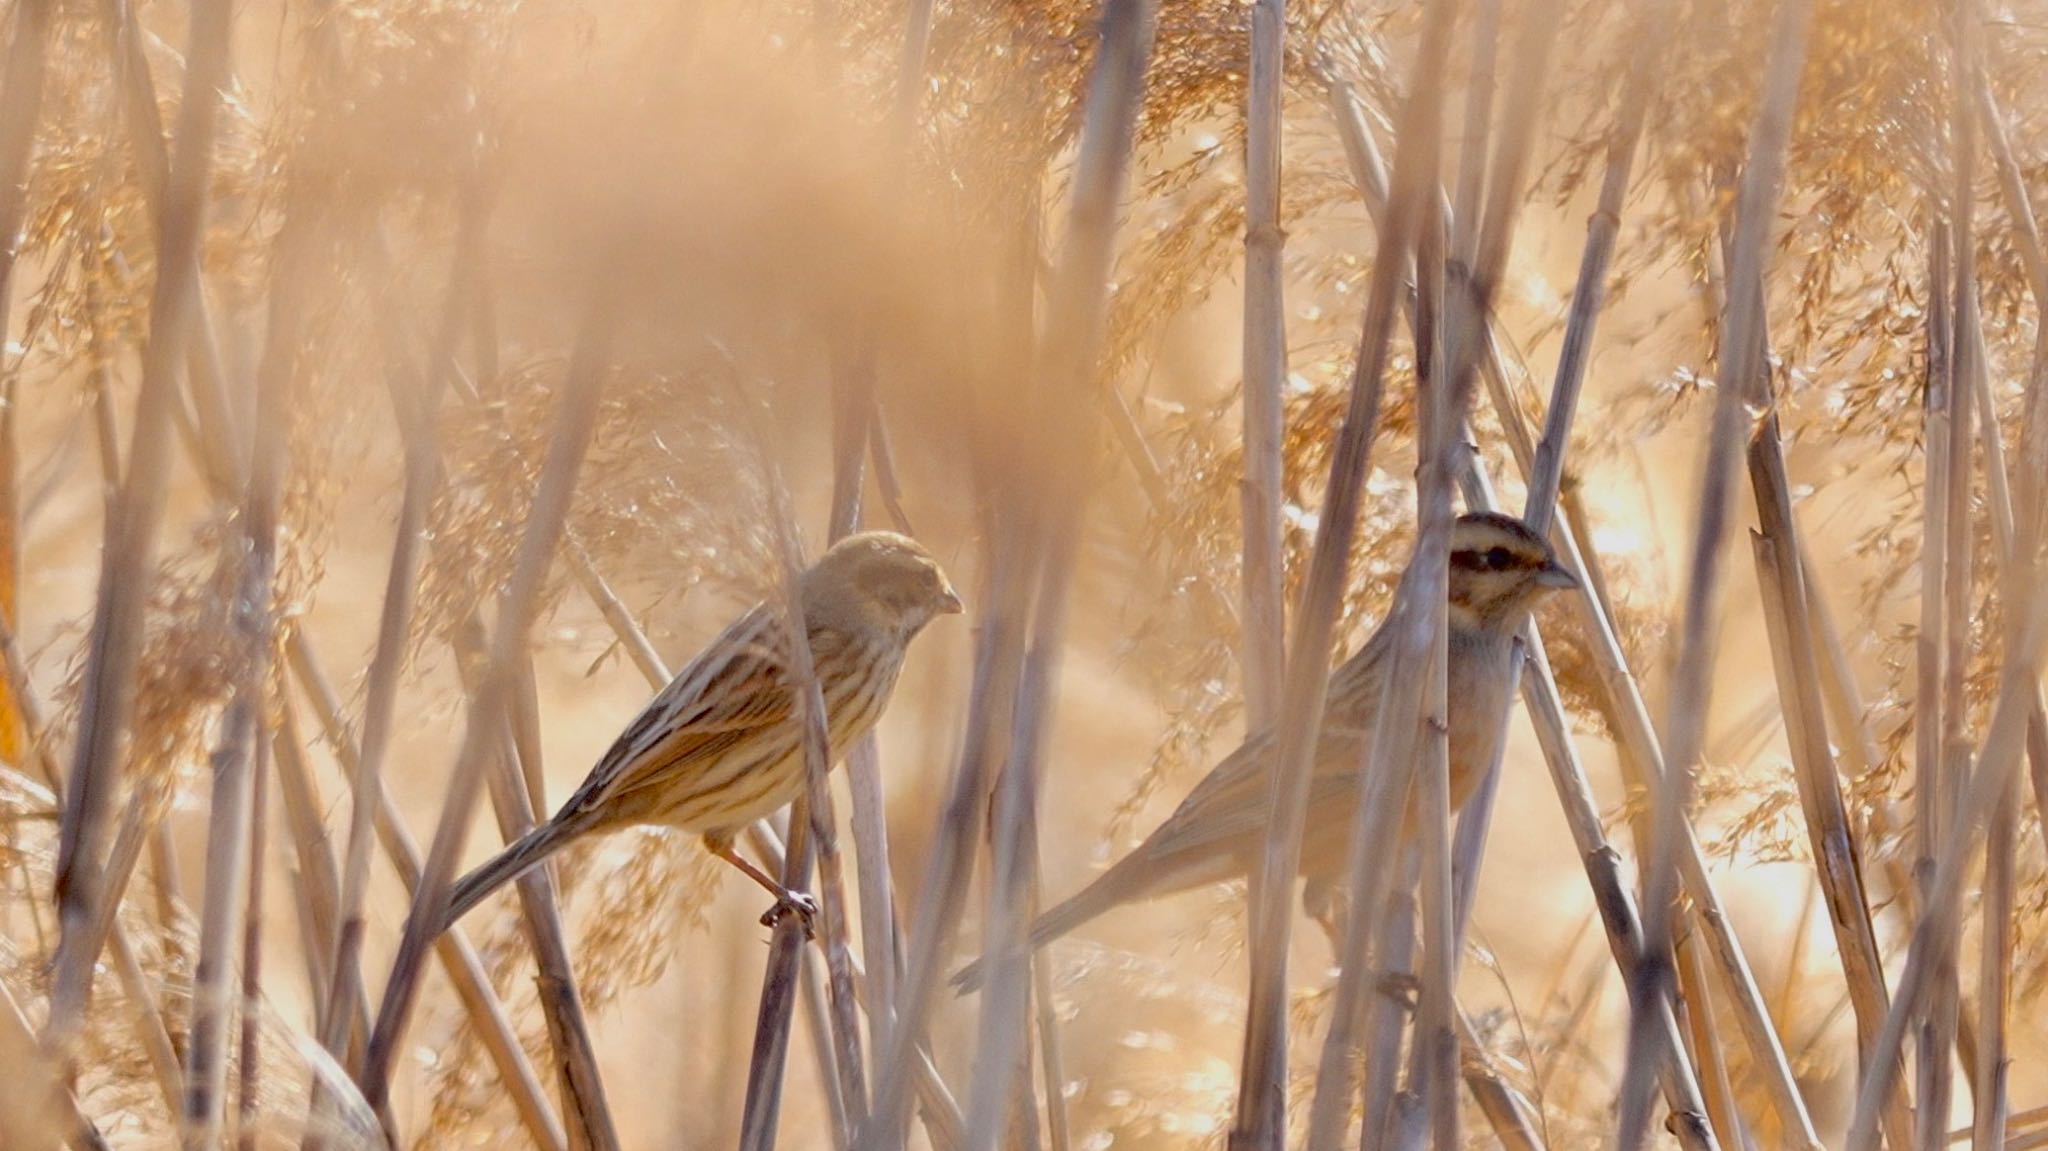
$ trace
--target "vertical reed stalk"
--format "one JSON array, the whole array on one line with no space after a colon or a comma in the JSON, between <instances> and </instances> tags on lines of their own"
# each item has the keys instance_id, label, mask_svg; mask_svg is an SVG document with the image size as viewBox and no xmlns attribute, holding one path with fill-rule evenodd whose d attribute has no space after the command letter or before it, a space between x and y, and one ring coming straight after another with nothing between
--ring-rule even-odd
<instances>
[{"instance_id":1,"label":"vertical reed stalk","mask_svg":"<svg viewBox=\"0 0 2048 1151\"><path fill-rule=\"evenodd\" d=\"M367 675L362 733L350 780L351 811L339 889L339 905L328 970L331 978L319 1035L322 1046L340 1061L346 1058L351 1004L367 1001L361 978L361 949L366 927L364 913L371 851L382 784L382 765L389 746L419 580L427 509L441 477L431 430L444 366L452 359L454 333L481 259L483 192L473 180L464 190L449 297L438 345L423 381L400 358L391 364L389 392L395 421L401 431L404 466L403 490L379 618L376 646Z\"/></svg>"},{"instance_id":2,"label":"vertical reed stalk","mask_svg":"<svg viewBox=\"0 0 2048 1151\"><path fill-rule=\"evenodd\" d=\"M825 706L812 664L798 583L803 564L787 490L769 450L765 428L756 428L757 452L768 494L782 572L783 611L791 640L791 677L797 692L806 770L805 800L793 809L791 842L782 882L792 890L803 890L815 857L822 908L823 946L827 968L831 1047L838 1088L850 1123L857 1124L866 1118L868 1099L851 970L850 925L829 785L831 761ZM756 1050L763 1053L762 1032L768 1032L767 1044L786 1046L792 1000L777 986L793 979L803 927L787 914L778 918L764 988ZM750 1073L747 1118L743 1123L742 1147L771 1148L779 1110L782 1059L756 1060Z\"/></svg>"},{"instance_id":3,"label":"vertical reed stalk","mask_svg":"<svg viewBox=\"0 0 2048 1151\"><path fill-rule=\"evenodd\" d=\"M567 1138L475 950L460 925L450 927L435 943L435 950L450 981L530 1138L545 1151L567 1151ZM349 733L339 697L325 675L303 629L293 631L286 641L286 659L311 705L346 779L357 780L360 761L357 745ZM423 857L394 802L379 786L374 813L379 842L409 894L416 899L424 873ZM295 789L312 794L302 757L290 752L277 758L281 769L300 780L285 787L288 795ZM357 1013L365 1039L369 1030L366 1007L349 1009ZM285 744L296 745L296 738L288 734ZM287 717L287 733L293 729Z\"/></svg>"},{"instance_id":4,"label":"vertical reed stalk","mask_svg":"<svg viewBox=\"0 0 2048 1151\"><path fill-rule=\"evenodd\" d=\"M132 712L151 564L168 488L170 415L176 403L176 369L196 306L198 257L215 129L215 108L227 78L231 14L224 0L204 0L193 7L185 94L180 106L177 161L170 169L161 221L150 328L122 498L109 526L84 676L85 687L61 825L56 882L62 929L44 1045L67 1056L89 1001L94 960L83 944L99 914L101 850Z\"/></svg>"},{"instance_id":5,"label":"vertical reed stalk","mask_svg":"<svg viewBox=\"0 0 2048 1151\"><path fill-rule=\"evenodd\" d=\"M596 419L599 388L610 350L614 305L609 291L598 290L585 320L568 373L547 456L510 579L501 600L488 663L470 705L467 726L438 827L367 1048L362 1084L366 1101L381 1114L388 1103L390 1070L414 999L426 948L443 928L449 886L464 840L486 762L503 722L516 668L537 608L540 585L559 543L576 480Z\"/></svg>"},{"instance_id":6,"label":"vertical reed stalk","mask_svg":"<svg viewBox=\"0 0 2048 1151\"><path fill-rule=\"evenodd\" d=\"M1359 986L1371 969L1365 958L1384 895L1395 816L1402 810L1415 739L1424 719L1422 681L1410 670L1444 658L1445 598L1456 455L1451 430L1462 426L1480 361L1493 292L1504 269L1555 27L1553 10L1541 4L1527 15L1517 43L1503 129L1487 178L1489 183L1470 266L1454 259L1446 269L1442 347L1432 442L1427 445L1418 488L1420 531L1390 625L1400 628L1361 786L1364 795L1353 827L1349 870L1352 904L1347 920L1346 968L1339 980L1337 1007L1326 1039L1310 1123L1310 1148L1332 1146L1339 1117L1349 1106L1348 1046ZM1397 154L1394 198L1389 203L1380 244L1400 235L1404 195L1434 206L1441 200L1432 155L1419 174L1405 172ZM1431 35L1448 36L1433 25L1427 27L1410 108L1432 85ZM1417 137L1404 122L1399 146L1432 149L1438 115L1432 105ZM1389 270L1388 295L1392 297L1406 261L1383 252L1375 271L1373 304L1380 303L1378 269ZM1422 1041L1443 1045L1450 1030L1447 994ZM1454 915L1446 875L1439 924L1454 936ZM1435 1127L1440 1142L1455 1134L1455 1119L1440 1108ZM1418 282L1427 284L1427 242L1418 247ZM1439 964L1451 963L1449 934L1439 952Z\"/></svg>"},{"instance_id":7,"label":"vertical reed stalk","mask_svg":"<svg viewBox=\"0 0 2048 1151\"><path fill-rule=\"evenodd\" d=\"M870 982L869 1047L877 1056L887 1047L887 1032L896 1014L898 967L894 889L877 741L871 732L847 756L852 829L859 883L862 945ZM863 459L873 454L884 487L894 488L874 393L874 335L870 331L862 336L853 373L835 380L835 470L830 541L860 528L862 516ZM898 63L890 136L892 178L901 183L907 174L909 146L918 121L932 22L932 0L912 0L906 13L904 40ZM886 497L901 524L900 500Z\"/></svg>"},{"instance_id":8,"label":"vertical reed stalk","mask_svg":"<svg viewBox=\"0 0 2048 1151\"><path fill-rule=\"evenodd\" d=\"M620 1147L568 955L567 941L548 867L529 869L518 881L523 923L530 948L535 956L538 997L558 1066L558 1076L565 1115L574 1121L569 1128L571 1147L599 1151L616 1151ZM522 728L537 731L537 719L529 693L516 690L497 759L488 779L500 829L506 843L515 842L534 827L536 806L521 781L541 776L538 739L522 737ZM529 660L519 670L522 680L531 680Z\"/></svg>"},{"instance_id":9,"label":"vertical reed stalk","mask_svg":"<svg viewBox=\"0 0 2048 1151\"><path fill-rule=\"evenodd\" d=\"M967 1110L966 1147L971 1151L994 1151L1000 1121L1026 1054L1029 969L1025 940L1037 855L1035 812L1041 755L1048 732L1085 490L1080 481L1094 465L1083 446L1094 441L1071 426L1075 413L1092 411L1114 261L1116 233L1150 67L1157 16L1154 0L1105 0L1100 19L1100 38L1091 72L1070 194L1064 242L1050 280L1046 321L1032 360L1036 386L1017 405L1031 444L1074 446L1034 460L1004 449L991 460L992 480L1013 482L992 492L999 525L994 559L1021 564L1025 579L995 611L1012 616L1019 635L1028 634L1010 714L1008 752L991 806L993 906L984 931L988 976L977 1042L977 1071Z\"/></svg>"},{"instance_id":10,"label":"vertical reed stalk","mask_svg":"<svg viewBox=\"0 0 2048 1151\"><path fill-rule=\"evenodd\" d=\"M1786 1126L1805 1133L1805 1147L1818 1141L1741 945L1707 875L1697 842L1688 840L1682 862L1687 895L1699 906L1699 920L1709 952L1730 991L1730 1004L1773 1102ZM1565 562L1587 579L1588 586L1571 599L1593 644L1594 663L1609 704L1608 718L1621 734L1624 771L1637 786L1645 782L1644 768L1662 775L1662 755L1637 686L1621 650L1603 596L1597 567L1576 546L1577 531L1568 520L1558 522L1553 533ZM1639 929L1632 899L1606 888L1620 876L1567 730L1561 726L1543 748L1587 868L1617 962L1627 966L1634 963L1635 939ZM1364 127L1363 115L1349 89L1325 69L1333 110L1353 173L1371 212L1382 213L1387 182L1377 149ZM1488 340L1482 366L1494 404L1519 464L1530 470L1535 451L1507 389L1507 373L1497 341ZM1691 1073L1688 1065L1664 1080L1675 1112L1704 1121L1704 1112L1681 1105ZM1523 683L1533 716L1546 712L1530 695L1555 689ZM1686 1139L1708 1138L1703 1127L1689 1120L1679 1128ZM1484 483L1468 486L1468 498L1484 493ZM1626 904L1627 919L1607 914ZM1553 701L1548 707L1561 717L1562 709Z\"/></svg>"},{"instance_id":11,"label":"vertical reed stalk","mask_svg":"<svg viewBox=\"0 0 2048 1151\"><path fill-rule=\"evenodd\" d=\"M1871 901L1862 877L1861 852L1855 840L1826 728L1819 662L1809 638L1816 632L1806 595L1808 583L1796 525L1771 382L1764 372L1744 382L1752 409L1766 412L1749 440L1747 460L1761 531L1752 541L1780 698L1810 844L1857 1025L1859 1056L1868 1052L1889 1006L1881 954L1870 912ZM1887 1133L1903 1147L1911 1127L1908 1104L1901 1092L1887 1105ZM1752 329L1763 348L1756 362L1768 363L1768 324L1758 315Z\"/></svg>"},{"instance_id":12,"label":"vertical reed stalk","mask_svg":"<svg viewBox=\"0 0 2048 1151\"><path fill-rule=\"evenodd\" d=\"M257 1137L254 1129L262 1064L261 1013L263 1008L262 957L264 866L267 837L269 742L259 734L254 738L254 760L251 783L249 867L242 944L240 1042L238 1054L237 1117L237 1151L256 1151Z\"/></svg>"},{"instance_id":13,"label":"vertical reed stalk","mask_svg":"<svg viewBox=\"0 0 2048 1151\"><path fill-rule=\"evenodd\" d=\"M14 9L4 81L0 81L0 331L6 331L16 265L23 249L21 235L27 200L29 167L36 128L40 119L54 0L25 0ZM13 397L14 380L11 369L8 373L9 399Z\"/></svg>"},{"instance_id":14,"label":"vertical reed stalk","mask_svg":"<svg viewBox=\"0 0 2048 1151\"><path fill-rule=\"evenodd\" d=\"M1915 925L1905 967L1897 980L1893 1003L1870 1059L1871 1070L1861 1084L1844 1151L1875 1151L1879 1140L1879 1114L1892 1085L1908 1031L1923 1017L1942 970L1953 966L1964 905L1960 890L1978 843L1978 832L2008 793L2017 775L2031 698L2037 691L2043 646L2048 646L2048 616L2038 590L2016 607L2019 611L2001 669L1999 693L1953 833L1943 839L1921 915ZM2035 588L2031 563L2025 571L2026 581L2012 585Z\"/></svg>"},{"instance_id":15,"label":"vertical reed stalk","mask_svg":"<svg viewBox=\"0 0 2048 1151\"><path fill-rule=\"evenodd\" d=\"M857 1151L891 1151L903 1145L909 1092L920 1055L919 1042L929 1017L955 926L965 904L984 804L995 759L992 735L1014 686L1020 637L1017 623L1003 607L1015 593L1011 585L1023 575L1007 564L991 562L984 567L984 585L976 600L984 605L984 623L978 632L962 757L940 817L939 831L927 868L913 928L898 1021L891 1034L889 1048L881 1058L872 1116L853 1144Z\"/></svg>"},{"instance_id":16,"label":"vertical reed stalk","mask_svg":"<svg viewBox=\"0 0 2048 1151\"><path fill-rule=\"evenodd\" d=\"M1950 150L1953 184L1946 206L1952 245L1946 394L1948 422L1943 604L1945 618L1939 775L1934 831L1937 842L1953 834L1972 768L1968 710L1968 684L1972 629L1974 527L1971 522L1974 424L1970 380L1978 370L1975 342L1967 335L1976 325L1975 229L1974 225L1976 152L1975 105L1969 82L1974 31L1963 4L1950 5ZM1952 956L1941 965L1925 1026L1928 1045L1918 1050L1922 1083L1919 1138L1924 1142L1937 1140L1946 1129L1954 1090L1951 1051L1956 1051L1962 1014L1960 981Z\"/></svg>"},{"instance_id":17,"label":"vertical reed stalk","mask_svg":"<svg viewBox=\"0 0 2048 1151\"><path fill-rule=\"evenodd\" d=\"M1649 1124L1658 1037L1656 1001L1670 996L1675 972L1672 918L1679 887L1680 858L1689 835L1687 812L1693 772L1703 743L1715 605L1736 459L1745 420L1744 399L1753 378L1764 370L1755 326L1764 315L1761 271L1777 198L1804 59L1812 6L1804 0L1780 0L1763 97L1738 195L1730 260L1730 294L1719 335L1716 363L1721 377L1701 488L1701 508L1690 561L1680 650L1664 742L1666 768L1656 794L1651 857L1644 880L1645 956L1631 980L1632 1017L1619 1124L1619 1147L1629 1151L1642 1146Z\"/></svg>"},{"instance_id":18,"label":"vertical reed stalk","mask_svg":"<svg viewBox=\"0 0 2048 1151\"><path fill-rule=\"evenodd\" d=\"M322 252L327 238L323 194L301 171L289 175L285 221L280 231L264 349L258 371L254 447L242 512L246 556L232 616L243 666L223 723L222 742L213 755L214 780L206 869L206 895L201 930L182 1130L186 1147L194 1149L217 1145L225 1118L225 1082L233 957L242 932L240 902L251 883L247 872L261 867L254 822L256 761L261 758L259 732L267 719L272 657L275 650L272 584L277 561L279 508L286 469L290 420L303 370L301 328L308 302L312 257Z\"/></svg>"},{"instance_id":19,"label":"vertical reed stalk","mask_svg":"<svg viewBox=\"0 0 2048 1151\"><path fill-rule=\"evenodd\" d=\"M1456 5L1444 2L1429 9L1400 120L1390 196L1381 226L1344 421L1340 427L1289 663L1278 749L1272 770L1273 819L1255 882L1251 993L1233 1151L1277 1151L1285 1139L1284 1123L1274 1126L1266 1099L1284 1092L1287 1053L1262 1020L1284 1016L1289 902L1285 897L1296 875L1306 810L1310 757L1321 720L1336 610L1346 577L1359 493L1376 428L1395 311L1412 249L1425 219L1425 198L1436 194L1443 66L1447 58ZM1395 723L1375 724L1374 745L1349 852L1350 903L1345 917L1344 969L1338 984L1310 1114L1308 1147L1313 1151L1335 1148L1352 1103L1351 1036L1361 1014L1369 970L1364 942L1381 914L1381 900L1366 897L1375 845L1393 840L1374 804L1395 812L1405 806L1407 765L1378 745L1392 736Z\"/></svg>"},{"instance_id":20,"label":"vertical reed stalk","mask_svg":"<svg viewBox=\"0 0 2048 1151\"><path fill-rule=\"evenodd\" d=\"M738 1147L743 1151L770 1151L776 1140L795 1002L802 989L803 926L795 914L775 915L750 1052ZM779 874L781 883L792 891L807 885L813 857L807 795L800 795L790 809L788 848ZM836 1066L829 1077L821 1067L821 1075L835 1084L827 1089L844 1099L844 1083L837 1078ZM815 1036L821 1047L829 1047L832 1039L821 1031Z\"/></svg>"},{"instance_id":21,"label":"vertical reed stalk","mask_svg":"<svg viewBox=\"0 0 2048 1151\"><path fill-rule=\"evenodd\" d=\"M1268 732L1279 715L1284 657L1283 581L1280 532L1284 406L1281 394L1288 368L1283 279L1284 233L1281 228L1282 98L1286 28L1286 0L1255 0L1250 7L1249 67L1246 80L1245 247L1242 358L1244 476L1240 482L1243 602L1240 642L1247 732Z\"/></svg>"}]
</instances>

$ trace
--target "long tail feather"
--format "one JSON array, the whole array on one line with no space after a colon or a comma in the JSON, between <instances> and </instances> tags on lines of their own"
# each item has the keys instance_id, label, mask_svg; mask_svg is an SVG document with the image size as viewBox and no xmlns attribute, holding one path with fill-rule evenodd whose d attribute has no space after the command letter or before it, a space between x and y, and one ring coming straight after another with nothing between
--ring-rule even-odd
<instances>
[{"instance_id":1,"label":"long tail feather","mask_svg":"<svg viewBox=\"0 0 2048 1151\"><path fill-rule=\"evenodd\" d=\"M1152 895L1154 871L1147 860L1133 856L1118 863L1081 891L1041 915L1032 926L1029 937L1029 950L1035 952L1117 906ZM977 959L957 971L950 981L958 993L967 994L979 990L986 976L985 959Z\"/></svg>"},{"instance_id":2,"label":"long tail feather","mask_svg":"<svg viewBox=\"0 0 2048 1151\"><path fill-rule=\"evenodd\" d=\"M458 880L451 888L447 912L442 922L442 931L452 926L500 887L517 879L567 845L571 838L559 825L549 822L536 827L488 861Z\"/></svg>"}]
</instances>

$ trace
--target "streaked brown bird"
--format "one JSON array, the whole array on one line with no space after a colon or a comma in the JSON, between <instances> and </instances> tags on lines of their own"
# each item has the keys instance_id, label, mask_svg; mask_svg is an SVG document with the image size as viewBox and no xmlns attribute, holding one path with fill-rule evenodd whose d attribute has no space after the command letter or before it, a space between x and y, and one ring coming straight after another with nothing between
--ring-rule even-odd
<instances>
[{"instance_id":1,"label":"streaked brown bird","mask_svg":"<svg viewBox=\"0 0 2048 1151\"><path fill-rule=\"evenodd\" d=\"M732 841L737 832L792 801L806 786L802 731L796 717L788 628L777 606L764 602L741 616L685 667L624 730L581 785L552 817L453 885L446 922L451 925L490 894L581 837L634 825L660 825L700 834L709 848L777 896L780 907L804 908L806 903L738 853ZM879 531L850 535L833 546L800 576L798 590L815 673L823 699L832 764L876 723L891 697L908 645L935 616L961 612L963 603L933 557L913 539Z\"/></svg>"},{"instance_id":2,"label":"streaked brown bird","mask_svg":"<svg viewBox=\"0 0 2048 1151\"><path fill-rule=\"evenodd\" d=\"M1506 711L1511 641L1537 602L1550 591L1578 587L1578 580L1557 561L1546 543L1517 519L1496 513L1471 513L1458 518L1452 533L1448 582L1449 779L1453 811L1470 796L1492 761ZM1266 733L1249 739L1208 773L1161 826L1082 891L1041 915L1032 926L1029 945L1035 950L1120 905L1252 874L1263 851L1270 814L1270 771L1276 740ZM1342 876L1358 795L1360 761L1370 739L1394 640L1384 625L1328 678L1325 714L1314 757L1301 861L1302 875L1321 882ZM983 972L978 961L957 972L953 982L964 992L978 987Z\"/></svg>"}]
</instances>

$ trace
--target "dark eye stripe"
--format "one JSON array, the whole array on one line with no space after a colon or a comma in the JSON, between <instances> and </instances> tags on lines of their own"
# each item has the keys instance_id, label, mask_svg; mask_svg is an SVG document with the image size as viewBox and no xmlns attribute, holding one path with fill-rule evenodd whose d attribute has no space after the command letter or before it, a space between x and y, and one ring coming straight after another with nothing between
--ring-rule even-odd
<instances>
[{"instance_id":1,"label":"dark eye stripe","mask_svg":"<svg viewBox=\"0 0 2048 1151\"><path fill-rule=\"evenodd\" d=\"M1498 545L1482 549L1467 548L1454 550L1450 555L1450 563L1453 568L1472 572L1489 571L1504 571L1513 569L1540 566L1543 560L1524 554L1516 549Z\"/></svg>"}]
</instances>

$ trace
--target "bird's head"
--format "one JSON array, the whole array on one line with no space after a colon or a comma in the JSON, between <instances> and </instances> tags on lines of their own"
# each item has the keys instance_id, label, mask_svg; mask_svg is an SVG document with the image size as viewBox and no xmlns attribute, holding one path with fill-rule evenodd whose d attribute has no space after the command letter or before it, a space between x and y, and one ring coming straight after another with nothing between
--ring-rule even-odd
<instances>
[{"instance_id":1,"label":"bird's head","mask_svg":"<svg viewBox=\"0 0 2048 1151\"><path fill-rule=\"evenodd\" d=\"M1579 580L1559 562L1546 542L1519 520L1499 513L1484 512L1462 515L1454 526L1450 545L1448 587L1449 621L1454 628L1477 629L1516 628L1530 609L1548 592L1579 587Z\"/></svg>"},{"instance_id":2,"label":"bird's head","mask_svg":"<svg viewBox=\"0 0 2048 1151\"><path fill-rule=\"evenodd\" d=\"M857 622L894 629L908 639L939 614L961 613L964 604L931 554L916 541L894 532L874 531L851 534L830 548L801 578L806 618L815 623L843 626Z\"/></svg>"}]
</instances>

